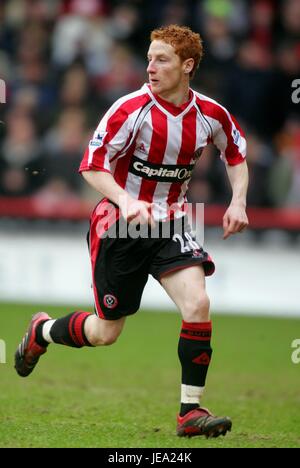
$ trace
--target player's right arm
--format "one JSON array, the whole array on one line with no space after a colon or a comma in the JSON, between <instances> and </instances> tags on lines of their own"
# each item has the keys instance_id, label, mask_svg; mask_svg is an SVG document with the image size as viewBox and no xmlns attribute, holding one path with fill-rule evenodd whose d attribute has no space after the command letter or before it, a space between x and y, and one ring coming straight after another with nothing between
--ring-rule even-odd
<instances>
[{"instance_id":1,"label":"player's right arm","mask_svg":"<svg viewBox=\"0 0 300 468\"><path fill-rule=\"evenodd\" d=\"M134 221L143 224L148 224L155 225L151 214L151 204L147 202L134 199L123 189L120 186L115 180L111 173L98 171L88 170L90 171L82 171L82 175L87 182L97 191L114 203L120 208L122 215L127 222Z\"/></svg>"},{"instance_id":2,"label":"player's right arm","mask_svg":"<svg viewBox=\"0 0 300 468\"><path fill-rule=\"evenodd\" d=\"M154 223L150 210L151 206L148 202L137 200L132 197L119 185L111 171L111 162L117 159L125 153L132 135L134 122L141 106L145 104L145 100L150 97L137 94L132 94L121 98L112 105L101 120L95 131L92 139L89 143L80 166L79 171L87 182L97 191L112 202L119 206L122 215L128 223L134 220L134 222L144 224L148 223L152 224Z\"/></svg>"}]
</instances>

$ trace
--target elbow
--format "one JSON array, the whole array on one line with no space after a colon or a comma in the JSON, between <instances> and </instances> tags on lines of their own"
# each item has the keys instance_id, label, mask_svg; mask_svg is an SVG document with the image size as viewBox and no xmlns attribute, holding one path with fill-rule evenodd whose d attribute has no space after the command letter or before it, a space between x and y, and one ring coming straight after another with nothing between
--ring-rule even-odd
<instances>
[{"instance_id":1,"label":"elbow","mask_svg":"<svg viewBox=\"0 0 300 468\"><path fill-rule=\"evenodd\" d=\"M85 180L88 180L88 177L89 171L83 171L82 170L81 175Z\"/></svg>"},{"instance_id":2,"label":"elbow","mask_svg":"<svg viewBox=\"0 0 300 468\"><path fill-rule=\"evenodd\" d=\"M97 171L92 171L88 170L86 171L82 171L81 174L85 181L90 184L94 181L97 176L95 176L96 172Z\"/></svg>"},{"instance_id":3,"label":"elbow","mask_svg":"<svg viewBox=\"0 0 300 468\"><path fill-rule=\"evenodd\" d=\"M85 179L83 180L87 180L88 175L87 177L87 175L88 171L84 171L80 172L80 175Z\"/></svg>"}]
</instances>

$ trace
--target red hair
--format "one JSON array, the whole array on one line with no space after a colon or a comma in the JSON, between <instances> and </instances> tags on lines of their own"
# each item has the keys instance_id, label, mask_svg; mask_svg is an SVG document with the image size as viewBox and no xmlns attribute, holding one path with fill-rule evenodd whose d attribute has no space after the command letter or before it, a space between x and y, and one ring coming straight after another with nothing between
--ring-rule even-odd
<instances>
[{"instance_id":1,"label":"red hair","mask_svg":"<svg viewBox=\"0 0 300 468\"><path fill-rule=\"evenodd\" d=\"M150 37L151 41L159 40L171 45L175 49L175 53L179 56L182 61L190 58L194 58L194 66L190 73L190 78L193 78L203 56L203 49L202 40L200 34L194 32L187 26L169 25L153 30Z\"/></svg>"}]
</instances>

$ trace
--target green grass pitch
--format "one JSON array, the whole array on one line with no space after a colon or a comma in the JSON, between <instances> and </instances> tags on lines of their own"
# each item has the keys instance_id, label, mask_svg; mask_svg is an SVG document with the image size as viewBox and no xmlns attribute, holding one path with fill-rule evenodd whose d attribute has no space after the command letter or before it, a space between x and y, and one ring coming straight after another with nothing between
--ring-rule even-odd
<instances>
[{"instance_id":1,"label":"green grass pitch","mask_svg":"<svg viewBox=\"0 0 300 468\"><path fill-rule=\"evenodd\" d=\"M13 367L13 353L26 328L32 314L38 310L47 310L55 318L70 312L72 308L0 304L0 338L6 342L7 363L0 364L0 447L149 447L158 448L227 447L300 447L300 364L293 364L291 360L292 349L291 344L295 338L300 338L300 320L268 318L212 315L213 325L213 358L208 375L205 396L202 403L216 414L231 416L233 421L232 432L216 439L197 437L189 439L178 438L175 434L175 423L180 391L180 369L177 357L177 343L181 324L179 314L139 312L134 316L128 318L122 335L117 343L109 347L93 349L87 348L79 350L51 344L48 353L42 358L32 375L24 379L17 376Z\"/></svg>"}]
</instances>

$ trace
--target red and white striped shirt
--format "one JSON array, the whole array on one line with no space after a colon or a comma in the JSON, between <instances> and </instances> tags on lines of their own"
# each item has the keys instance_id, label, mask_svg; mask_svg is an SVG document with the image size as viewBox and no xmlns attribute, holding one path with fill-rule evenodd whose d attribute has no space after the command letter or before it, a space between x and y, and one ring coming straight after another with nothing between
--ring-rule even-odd
<instances>
[{"instance_id":1,"label":"red and white striped shirt","mask_svg":"<svg viewBox=\"0 0 300 468\"><path fill-rule=\"evenodd\" d=\"M101 120L85 153L79 169L80 172L90 170L110 172L118 184L136 199L147 201L154 204L153 215L155 219L165 219L168 215L168 206L177 206L178 216L181 212L194 164L205 146L211 142L220 150L223 161L231 166L243 162L246 154L246 143L243 131L235 120L226 109L215 101L191 89L189 101L179 108L168 103L152 93L149 85L145 83L140 90L125 96L116 101Z\"/></svg>"}]
</instances>

